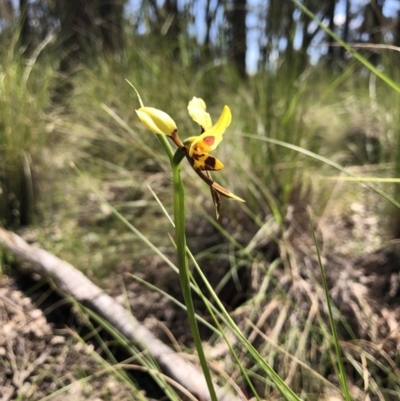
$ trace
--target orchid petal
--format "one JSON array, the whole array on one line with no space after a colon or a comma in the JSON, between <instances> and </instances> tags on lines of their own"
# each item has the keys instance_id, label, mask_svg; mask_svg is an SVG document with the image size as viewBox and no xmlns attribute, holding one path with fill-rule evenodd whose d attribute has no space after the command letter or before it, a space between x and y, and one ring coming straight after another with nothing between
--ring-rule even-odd
<instances>
[{"instance_id":1,"label":"orchid petal","mask_svg":"<svg viewBox=\"0 0 400 401\"><path fill-rule=\"evenodd\" d=\"M192 141L190 143L189 154L191 157L195 154L202 154L209 153L210 151L215 149L222 140L222 137L226 129L230 124L232 119L231 112L228 106L225 105L221 114L221 115L216 124L199 136L192 138L188 138ZM190 142L188 140L184 142Z\"/></svg>"},{"instance_id":2,"label":"orchid petal","mask_svg":"<svg viewBox=\"0 0 400 401\"><path fill-rule=\"evenodd\" d=\"M203 132L211 128L212 126L212 121L210 115L206 111L206 104L201 98L193 97L193 99L189 102L188 107L188 112L192 119L202 127Z\"/></svg>"},{"instance_id":3,"label":"orchid petal","mask_svg":"<svg viewBox=\"0 0 400 401\"><path fill-rule=\"evenodd\" d=\"M192 159L192 165L195 170L206 171L216 171L221 170L224 166L222 162L221 162L216 158L208 154L204 154L202 155L194 155Z\"/></svg>"},{"instance_id":4,"label":"orchid petal","mask_svg":"<svg viewBox=\"0 0 400 401\"><path fill-rule=\"evenodd\" d=\"M147 129L156 134L171 136L177 129L176 123L174 121L168 114L158 109L150 107L142 107L136 111L137 115L142 123Z\"/></svg>"}]
</instances>

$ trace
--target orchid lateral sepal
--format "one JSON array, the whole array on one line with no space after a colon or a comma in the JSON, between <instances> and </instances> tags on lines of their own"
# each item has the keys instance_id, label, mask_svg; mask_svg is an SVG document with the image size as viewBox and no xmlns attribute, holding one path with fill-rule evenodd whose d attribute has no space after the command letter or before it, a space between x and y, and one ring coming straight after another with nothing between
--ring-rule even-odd
<instances>
[{"instance_id":1,"label":"orchid lateral sepal","mask_svg":"<svg viewBox=\"0 0 400 401\"><path fill-rule=\"evenodd\" d=\"M221 200L220 195L222 195L225 197L233 199L242 202L246 201L237 196L219 184L212 180L211 176L209 171L202 172L202 171L195 170L195 171L201 179L209 185L216 213L216 219L218 220L220 213L221 204Z\"/></svg>"},{"instance_id":2,"label":"orchid lateral sepal","mask_svg":"<svg viewBox=\"0 0 400 401\"><path fill-rule=\"evenodd\" d=\"M208 176L206 175L201 171L197 171L195 170L199 177L220 194L228 198L229 198L242 202L247 202L234 194L227 189L222 186L211 179L210 175L208 173Z\"/></svg>"},{"instance_id":3,"label":"orchid lateral sepal","mask_svg":"<svg viewBox=\"0 0 400 401\"><path fill-rule=\"evenodd\" d=\"M221 197L219 193L211 186L210 185L210 190L213 202L215 208L216 216L216 220L218 220L220 215L220 211L222 202L221 201ZM212 180L210 173L207 170L205 173L205 174L210 180L211 182Z\"/></svg>"},{"instance_id":4,"label":"orchid lateral sepal","mask_svg":"<svg viewBox=\"0 0 400 401\"><path fill-rule=\"evenodd\" d=\"M237 196L219 184L212 180L209 170L218 170L223 167L222 163L217 159L209 155L204 155L205 157L213 159L220 164L221 168L211 168L214 166L210 166L204 165L207 167L196 168L196 160L189 155L189 149L185 146L182 148L178 148L174 155L173 164L178 165L182 160L185 156L197 174L210 188L212 198L216 213L216 219L218 220L220 213L221 203L221 199L220 195L229 198L242 202L246 201Z\"/></svg>"},{"instance_id":5,"label":"orchid lateral sepal","mask_svg":"<svg viewBox=\"0 0 400 401\"><path fill-rule=\"evenodd\" d=\"M218 220L220 216L221 203L221 199L220 195L214 188L210 187L210 189L214 206L215 208L216 216L216 220Z\"/></svg>"}]
</instances>

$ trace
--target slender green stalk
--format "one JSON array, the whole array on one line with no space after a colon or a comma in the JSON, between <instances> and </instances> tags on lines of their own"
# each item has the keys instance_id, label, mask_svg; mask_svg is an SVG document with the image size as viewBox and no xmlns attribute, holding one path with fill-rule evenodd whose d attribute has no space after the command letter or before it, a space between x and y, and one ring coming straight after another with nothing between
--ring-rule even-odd
<instances>
[{"instance_id":1,"label":"slender green stalk","mask_svg":"<svg viewBox=\"0 0 400 401\"><path fill-rule=\"evenodd\" d=\"M352 177L357 178L357 176L350 171L343 167L337 163L325 157L319 155L306 149L299 146L293 145L289 143L267 137L262 137L257 135L242 133L239 136L278 145L298 152L322 162ZM400 202L399 202L391 196L382 190L378 187L372 184L373 181L363 181L363 185L369 188L400 209Z\"/></svg>"},{"instance_id":2,"label":"slender green stalk","mask_svg":"<svg viewBox=\"0 0 400 401\"><path fill-rule=\"evenodd\" d=\"M318 263L320 268L322 282L328 309L328 313L332 334L335 350L338 361L339 375L339 379L345 400L347 401L351 401L350 393L348 387L344 368L342 358L336 327L333 317L332 307L330 298L329 291L324 269L322 264L321 257L316 237L310 209L309 208L308 212L310 220L310 224L314 242L315 244L318 259Z\"/></svg>"},{"instance_id":3,"label":"slender green stalk","mask_svg":"<svg viewBox=\"0 0 400 401\"><path fill-rule=\"evenodd\" d=\"M175 229L178 263L180 282L185 304L186 304L188 317L191 330L205 378L207 385L209 389L210 395L212 401L218 401L212 380L210 371L207 364L196 319L194 306L190 288L190 276L186 251L185 218L185 207L184 188L180 173L180 163L186 154L179 148L175 154L172 162L173 174L174 198L174 211Z\"/></svg>"},{"instance_id":4,"label":"slender green stalk","mask_svg":"<svg viewBox=\"0 0 400 401\"><path fill-rule=\"evenodd\" d=\"M211 296L215 303L220 309L225 320L225 324L229 326L232 332L258 364L259 367L263 369L287 401L302 401L275 371L259 353L243 334L223 305L214 290L209 283L194 259L193 260L194 264L203 282L206 286Z\"/></svg>"},{"instance_id":5,"label":"slender green stalk","mask_svg":"<svg viewBox=\"0 0 400 401\"><path fill-rule=\"evenodd\" d=\"M204 296L201 292L199 294L203 300L204 304L207 308L217 327L220 334L224 339L224 340L227 345L241 372L244 377L246 382L253 393L257 401L261 401L261 399L251 380L250 379L248 374L244 366L241 362L233 346L229 340L216 315L213 311L210 304L206 302L206 298Z\"/></svg>"},{"instance_id":6,"label":"slender green stalk","mask_svg":"<svg viewBox=\"0 0 400 401\"><path fill-rule=\"evenodd\" d=\"M165 151L171 163L172 168L173 166L173 158L174 156L173 151L168 140L165 136L161 135L156 135L157 139L159 140Z\"/></svg>"}]
</instances>

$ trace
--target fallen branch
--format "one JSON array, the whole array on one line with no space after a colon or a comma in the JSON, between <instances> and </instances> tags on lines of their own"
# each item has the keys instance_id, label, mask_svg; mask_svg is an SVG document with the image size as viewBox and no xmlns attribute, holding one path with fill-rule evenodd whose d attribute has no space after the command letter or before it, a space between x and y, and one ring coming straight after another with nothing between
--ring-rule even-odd
<instances>
[{"instance_id":1,"label":"fallen branch","mask_svg":"<svg viewBox=\"0 0 400 401\"><path fill-rule=\"evenodd\" d=\"M94 284L81 272L65 261L42 249L29 245L20 236L0 228L0 246L11 252L19 263L19 268L25 272L36 273L43 277L50 277L62 291L71 296L77 301L90 308L110 323L123 335L142 349L147 349L158 363L164 373L179 383L202 400L210 400L209 392L203 374L192 364L178 355L170 348L158 339L146 328L138 322L132 314ZM228 390L215 385L219 401L236 401L239 399L231 394Z\"/></svg>"}]
</instances>

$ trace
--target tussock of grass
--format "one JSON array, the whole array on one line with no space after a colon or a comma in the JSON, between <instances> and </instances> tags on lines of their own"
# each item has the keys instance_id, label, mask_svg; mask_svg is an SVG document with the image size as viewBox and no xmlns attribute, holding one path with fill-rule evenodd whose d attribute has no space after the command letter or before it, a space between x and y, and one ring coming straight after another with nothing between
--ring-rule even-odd
<instances>
[{"instance_id":1,"label":"tussock of grass","mask_svg":"<svg viewBox=\"0 0 400 401\"><path fill-rule=\"evenodd\" d=\"M36 164L42 150L47 143L48 133L48 123L51 118L50 106L52 85L55 75L52 64L45 61L37 64L36 60L48 41L44 41L28 61L19 56L13 42L8 49L1 49L2 59L0 66L0 151L2 155L0 163L0 183L1 187L0 202L0 223L17 226L32 222L35 198L34 189L34 179Z\"/></svg>"},{"instance_id":2,"label":"tussock of grass","mask_svg":"<svg viewBox=\"0 0 400 401\"><path fill-rule=\"evenodd\" d=\"M167 159L155 138L141 128L134 110L138 107L136 96L124 79L129 79L139 90L146 105L159 107L175 117L182 139L200 133L186 113L187 102L195 95L204 98L215 121L225 103L232 108L233 121L215 155L225 163L225 169L215 174L217 181L248 201L244 205L223 200L222 221L215 223L208 189L183 162L182 173L188 195L188 244L205 275L233 318L233 323L216 301L208 302L211 293L205 284L198 285L204 299L195 301L202 315L215 329L203 329L215 375L223 385L229 375L242 390L256 393L261 399L277 395L267 370L272 367L295 394L305 398L340 394L337 364L318 264L305 210L308 203L316 210L317 237L320 243L347 379L352 397L389 398L400 388L397 351L400 341L397 334L398 282L397 247L380 250L391 237L385 222L397 214L382 204L384 197L397 201L397 183L373 183L378 194L365 199L360 175L398 179L399 159L398 105L397 94L354 63L338 75L327 74L323 64L312 67L296 80L270 71L250 78L246 83L238 82L229 65L188 65L167 62L169 54L153 52L151 38L140 43L133 41L119 64L103 62L79 70L69 79L72 89L57 106L51 102L56 77L50 63L36 59L28 78L25 63L13 55L2 59L0 93L0 147L4 156L0 162L0 215L10 224L21 224L21 182L30 183L30 170L39 172L39 227L34 233L42 245L81 268L89 275L107 277L128 267L174 295L178 293L176 276L164 273L174 265L174 246L169 240L170 224L164 213L172 212L171 177ZM378 204L358 214L360 226L371 232L370 217L382 221L377 242L363 232L357 236L346 224L354 224L351 206L366 201ZM350 165L347 170L358 183L345 184L337 191L337 169ZM328 241L327 228L331 237L345 238L346 247ZM183 317L170 306L172 321L183 322ZM148 306L150 314L161 316L158 304ZM71 160L83 172L84 180L70 168ZM159 198L163 212L147 188L148 184ZM181 328L171 328L172 334L185 338ZM98 200L98 190L115 211ZM163 381L171 398L177 399L173 389ZM150 249L142 247L143 237L151 240ZM113 212L120 213L124 225L113 218ZM140 364L150 370L156 368L146 360ZM218 324L213 323L209 313L214 314ZM193 276L201 283L199 272ZM221 330L229 340L222 339Z\"/></svg>"}]
</instances>

